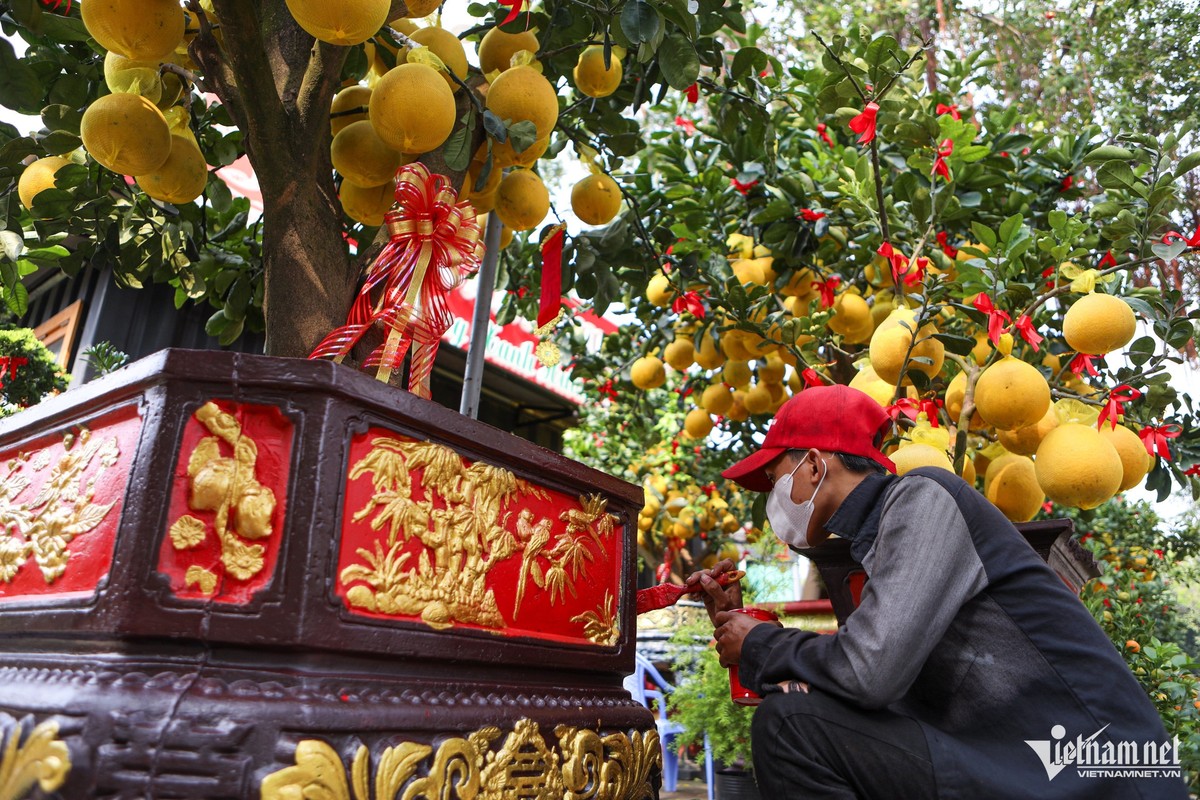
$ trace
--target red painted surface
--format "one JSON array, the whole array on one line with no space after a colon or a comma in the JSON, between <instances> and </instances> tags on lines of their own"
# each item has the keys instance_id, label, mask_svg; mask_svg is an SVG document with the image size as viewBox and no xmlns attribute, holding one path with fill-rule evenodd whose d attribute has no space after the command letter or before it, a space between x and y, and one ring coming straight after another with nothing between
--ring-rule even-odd
<instances>
[{"instance_id":1,"label":"red painted surface","mask_svg":"<svg viewBox=\"0 0 1200 800\"><path fill-rule=\"evenodd\" d=\"M544 577L553 562L546 554L565 537L578 539L587 553L580 557L578 574L568 569L569 583L556 598L527 573L521 603L517 605L518 587L525 562L525 548L519 547L506 557L487 559L491 545L485 543L481 549L488 568L483 574L483 585L493 598L502 622L495 626L465 619L470 614L452 613L451 626L490 630L506 636L531 637L559 642L595 644L586 634L581 616L590 612L600 619L619 619L622 527L614 522L610 533L603 533L596 525L588 526L595 538L585 530L571 534L561 515L581 508L580 498L543 488L545 496L520 495L501 504L496 524L509 536L522 545L535 539L522 533L519 516L525 514L525 534L544 520L550 520L549 538L539 556L531 558ZM384 504L376 502L376 473L364 473L351 480L352 469L371 453L375 440L381 437L411 441L384 429L373 429L354 438L349 459L337 572L336 590L350 613L373 618L422 623L421 611L384 613L350 602L346 597L357 587L369 587L369 582L361 577L343 581L343 569L368 563L365 554L389 551L388 524L371 529ZM436 542L436 524L419 519L398 533L396 561L408 554L398 571L400 583L412 586L423 557L428 559L429 570L440 577L446 574L445 564L458 556L437 553L431 542ZM425 468L420 466L406 470L411 486L406 496L419 504L426 501L435 514L456 504L447 502L446 494L462 490L456 478L435 486L427 493L424 483ZM451 579L469 583L470 570L460 569ZM454 455L464 470L473 462ZM464 502L458 507L475 508L478 503Z\"/></svg>"},{"instance_id":2,"label":"red painted surface","mask_svg":"<svg viewBox=\"0 0 1200 800\"><path fill-rule=\"evenodd\" d=\"M40 438L17 449L0 451L0 479L3 483L0 517L8 533L4 548L11 555L21 549L32 526L28 522L36 518L36 527L43 527L56 515L66 515L70 521L80 501L69 498L73 492L84 498L92 481L91 503L97 516L105 506L110 506L96 526L76 535L65 548L70 555L63 573L48 583L35 557L5 563L0 555L0 574L14 574L10 582L0 582L0 602L51 595L55 599L91 596L108 573L112 562L115 538L123 509L123 501L142 424L136 405L127 405L89 424L90 441L84 444L79 436L81 428L75 427ZM82 455L82 448L100 444L76 478L64 484L65 491L53 499L50 494L57 469L67 454ZM115 464L103 465L103 447L116 448ZM64 446L64 433L71 433L74 441L69 451Z\"/></svg>"},{"instance_id":3,"label":"red painted surface","mask_svg":"<svg viewBox=\"0 0 1200 800\"><path fill-rule=\"evenodd\" d=\"M254 442L257 452L254 474L258 482L273 491L275 506L270 518L270 535L256 539L238 536L238 540L247 547L262 546L263 568L251 577L240 578L231 573L221 561L222 547L215 530L216 510L194 510L189 504L191 481L188 474L189 460L198 443L214 435L193 415L186 424L174 470L169 514L160 549L158 571L169 578L172 591L177 597L237 605L245 604L272 581L281 541L287 503L287 490L293 443L293 425L276 406L240 404L225 400L214 400L217 406L237 419L243 436ZM181 550L174 547L169 534L170 526L186 514L205 523L204 539L197 547ZM204 568L217 576L215 591L208 595L196 584L188 585L187 572L190 567ZM224 441L219 441L220 457L233 458L233 447Z\"/></svg>"}]
</instances>

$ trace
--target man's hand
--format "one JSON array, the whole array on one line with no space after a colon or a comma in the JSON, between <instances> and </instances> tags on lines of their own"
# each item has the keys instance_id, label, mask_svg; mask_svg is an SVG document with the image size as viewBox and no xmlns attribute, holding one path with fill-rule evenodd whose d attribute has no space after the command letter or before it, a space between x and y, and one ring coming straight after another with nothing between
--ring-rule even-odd
<instances>
[{"instance_id":1,"label":"man's hand","mask_svg":"<svg viewBox=\"0 0 1200 800\"><path fill-rule=\"evenodd\" d=\"M727 667L739 664L741 656L743 640L750 630L756 626L771 623L753 618L747 614L730 611L719 611L714 618L714 622L717 626L714 632L714 637L721 665Z\"/></svg>"},{"instance_id":2,"label":"man's hand","mask_svg":"<svg viewBox=\"0 0 1200 800\"><path fill-rule=\"evenodd\" d=\"M719 613L742 607L740 582L735 582L727 587L721 587L716 579L719 575L736 570L732 560L725 559L720 561L711 569L697 571L688 577L685 583L690 587L699 584L703 590L700 596L703 601L711 621L715 627L719 624L716 617Z\"/></svg>"}]
</instances>

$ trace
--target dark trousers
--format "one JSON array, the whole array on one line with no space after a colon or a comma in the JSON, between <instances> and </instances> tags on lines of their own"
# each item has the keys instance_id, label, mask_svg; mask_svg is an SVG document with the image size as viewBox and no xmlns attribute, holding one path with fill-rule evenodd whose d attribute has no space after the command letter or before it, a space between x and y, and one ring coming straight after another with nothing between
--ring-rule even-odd
<instances>
[{"instance_id":1,"label":"dark trousers","mask_svg":"<svg viewBox=\"0 0 1200 800\"><path fill-rule=\"evenodd\" d=\"M768 694L755 711L752 730L753 756L756 779L763 798L807 800L811 798L860 798L864 800L919 800L938 796L925 735L916 721L887 711L867 711L816 691Z\"/></svg>"}]
</instances>

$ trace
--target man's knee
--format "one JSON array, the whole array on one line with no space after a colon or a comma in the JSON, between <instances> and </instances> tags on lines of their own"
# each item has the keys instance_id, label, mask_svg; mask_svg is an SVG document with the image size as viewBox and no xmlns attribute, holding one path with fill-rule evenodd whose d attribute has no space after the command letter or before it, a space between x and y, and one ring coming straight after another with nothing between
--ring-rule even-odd
<instances>
[{"instance_id":1,"label":"man's knee","mask_svg":"<svg viewBox=\"0 0 1200 800\"><path fill-rule=\"evenodd\" d=\"M757 706L752 720L752 741L769 741L778 736L784 728L795 729L804 727L807 720L812 717L823 717L827 698L820 694L800 692L776 692L765 695L762 703Z\"/></svg>"}]
</instances>

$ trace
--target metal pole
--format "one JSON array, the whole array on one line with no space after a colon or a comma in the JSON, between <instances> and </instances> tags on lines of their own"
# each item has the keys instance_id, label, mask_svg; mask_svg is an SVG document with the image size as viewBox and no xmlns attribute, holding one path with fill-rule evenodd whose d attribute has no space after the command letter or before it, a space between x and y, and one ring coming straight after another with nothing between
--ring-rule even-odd
<instances>
[{"instance_id":1,"label":"metal pole","mask_svg":"<svg viewBox=\"0 0 1200 800\"><path fill-rule=\"evenodd\" d=\"M477 278L477 290L467 353L460 409L460 413L473 419L478 417L485 361L484 357L490 321L490 313L500 249L499 245L502 224L495 213L489 213L485 235L485 253Z\"/></svg>"}]
</instances>

